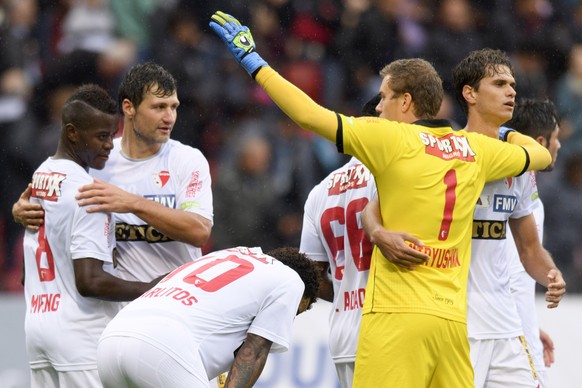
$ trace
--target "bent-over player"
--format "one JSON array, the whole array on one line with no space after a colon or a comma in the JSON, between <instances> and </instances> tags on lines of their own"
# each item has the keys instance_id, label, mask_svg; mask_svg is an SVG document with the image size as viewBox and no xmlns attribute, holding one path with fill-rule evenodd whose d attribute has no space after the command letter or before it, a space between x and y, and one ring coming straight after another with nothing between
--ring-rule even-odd
<instances>
[{"instance_id":1,"label":"bent-over player","mask_svg":"<svg viewBox=\"0 0 582 388\"><path fill-rule=\"evenodd\" d=\"M117 388L130 387L174 388L209 387L209 380L228 370L226 387L251 387L259 377L270 352L285 352L290 346L292 324L296 315L306 311L316 299L318 290L318 271L314 264L295 248L279 248L264 254L260 248L237 247L211 253L172 272L152 289L128 305L112 320L101 337L98 352L99 374L105 387Z\"/></svg>"}]
</instances>

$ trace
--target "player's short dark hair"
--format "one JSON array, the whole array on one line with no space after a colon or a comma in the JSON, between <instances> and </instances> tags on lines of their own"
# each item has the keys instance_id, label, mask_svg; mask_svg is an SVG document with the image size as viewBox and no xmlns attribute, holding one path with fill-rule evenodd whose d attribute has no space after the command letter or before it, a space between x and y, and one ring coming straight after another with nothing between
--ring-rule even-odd
<instances>
[{"instance_id":1,"label":"player's short dark hair","mask_svg":"<svg viewBox=\"0 0 582 388\"><path fill-rule=\"evenodd\" d=\"M300 252L297 248L287 247L277 248L267 252L267 255L273 257L297 272L305 285L304 296L310 300L308 308L316 301L319 289L319 271L315 264L312 260L308 259L306 255Z\"/></svg>"},{"instance_id":2,"label":"player's short dark hair","mask_svg":"<svg viewBox=\"0 0 582 388\"><path fill-rule=\"evenodd\" d=\"M86 84L77 88L65 102L62 112L62 124L71 123L81 129L86 127L90 122L88 118L95 114L97 111L109 115L116 115L118 111L116 102L109 94L106 90L95 84Z\"/></svg>"},{"instance_id":3,"label":"player's short dark hair","mask_svg":"<svg viewBox=\"0 0 582 388\"><path fill-rule=\"evenodd\" d=\"M148 92L160 97L168 97L177 91L177 84L175 78L165 69L161 66L153 62L146 62L146 63L134 65L127 73L120 83L118 95L118 102L121 110L123 100L128 99L135 107L139 106Z\"/></svg>"},{"instance_id":4,"label":"player's short dark hair","mask_svg":"<svg viewBox=\"0 0 582 388\"><path fill-rule=\"evenodd\" d=\"M390 76L388 84L397 97L405 93L410 93L414 102L415 109L414 113L416 117L423 118L434 118L439 112L444 95L442 80L430 62L420 58L412 58L395 60L384 67L380 72L381 77Z\"/></svg>"},{"instance_id":5,"label":"player's short dark hair","mask_svg":"<svg viewBox=\"0 0 582 388\"><path fill-rule=\"evenodd\" d=\"M512 119L505 124L505 126L512 128L535 139L540 136L544 137L549 144L551 136L559 122L559 115L555 106L550 100L534 99L519 99L516 103Z\"/></svg>"},{"instance_id":6,"label":"player's short dark hair","mask_svg":"<svg viewBox=\"0 0 582 388\"><path fill-rule=\"evenodd\" d=\"M467 85L478 91L480 85L480 81L484 78L491 75L499 74L502 66L506 66L509 70L512 76L514 72L510 59L505 52L495 49L486 48L473 51L458 64L456 66L453 71L453 75L454 93L457 100L464 112L468 113L468 105L463 95L463 87Z\"/></svg>"},{"instance_id":7,"label":"player's short dark hair","mask_svg":"<svg viewBox=\"0 0 582 388\"><path fill-rule=\"evenodd\" d=\"M368 101L367 101L363 107L362 106L361 112L363 116L367 116L378 117L379 115L375 108L379 103L381 99L381 97L379 93L378 93Z\"/></svg>"}]
</instances>

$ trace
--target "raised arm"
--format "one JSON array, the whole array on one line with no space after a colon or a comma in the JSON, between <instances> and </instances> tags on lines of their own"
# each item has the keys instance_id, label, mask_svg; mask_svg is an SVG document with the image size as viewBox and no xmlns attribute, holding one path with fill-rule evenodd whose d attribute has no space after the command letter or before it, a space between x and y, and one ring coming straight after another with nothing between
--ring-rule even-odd
<instances>
[{"instance_id":1,"label":"raised arm","mask_svg":"<svg viewBox=\"0 0 582 388\"><path fill-rule=\"evenodd\" d=\"M245 341L236 353L234 361L228 373L225 388L250 388L256 383L265 365L272 343L272 342L260 336L250 333L248 333Z\"/></svg>"},{"instance_id":2,"label":"raised arm","mask_svg":"<svg viewBox=\"0 0 582 388\"><path fill-rule=\"evenodd\" d=\"M275 71L263 60L255 50L255 44L249 29L232 16L219 11L211 17L210 26L223 41L239 64L253 77L285 114L301 127L314 132L335 143L338 126L338 117L336 113L319 105L306 94Z\"/></svg>"}]
</instances>

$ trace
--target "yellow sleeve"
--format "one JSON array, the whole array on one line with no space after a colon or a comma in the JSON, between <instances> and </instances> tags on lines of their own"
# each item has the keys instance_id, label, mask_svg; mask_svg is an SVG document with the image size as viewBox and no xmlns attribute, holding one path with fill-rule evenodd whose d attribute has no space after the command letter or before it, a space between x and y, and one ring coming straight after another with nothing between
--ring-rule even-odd
<instances>
[{"instance_id":1,"label":"yellow sleeve","mask_svg":"<svg viewBox=\"0 0 582 388\"><path fill-rule=\"evenodd\" d=\"M525 149L529 156L529 165L527 170L542 170L551 164L552 160L551 155L547 149L529 136L524 135L516 131L513 131L508 134L507 142L512 144L521 146Z\"/></svg>"},{"instance_id":2,"label":"yellow sleeve","mask_svg":"<svg viewBox=\"0 0 582 388\"><path fill-rule=\"evenodd\" d=\"M260 69L255 78L257 82L286 115L301 127L307 130L314 132L335 143L338 126L338 117L336 113L323 107L318 104L306 94L294 85L280 75L270 67L264 67Z\"/></svg>"}]
</instances>

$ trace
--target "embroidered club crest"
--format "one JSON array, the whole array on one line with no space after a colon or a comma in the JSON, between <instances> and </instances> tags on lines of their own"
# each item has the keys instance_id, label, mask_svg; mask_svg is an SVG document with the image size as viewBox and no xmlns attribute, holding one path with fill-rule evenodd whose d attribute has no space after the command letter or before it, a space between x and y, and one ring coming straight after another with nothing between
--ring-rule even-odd
<instances>
[{"instance_id":1,"label":"embroidered club crest","mask_svg":"<svg viewBox=\"0 0 582 388\"><path fill-rule=\"evenodd\" d=\"M154 182L155 185L160 188L164 187L167 182L168 182L170 178L170 174L168 170L163 170L156 173L153 173L152 175Z\"/></svg>"}]
</instances>

